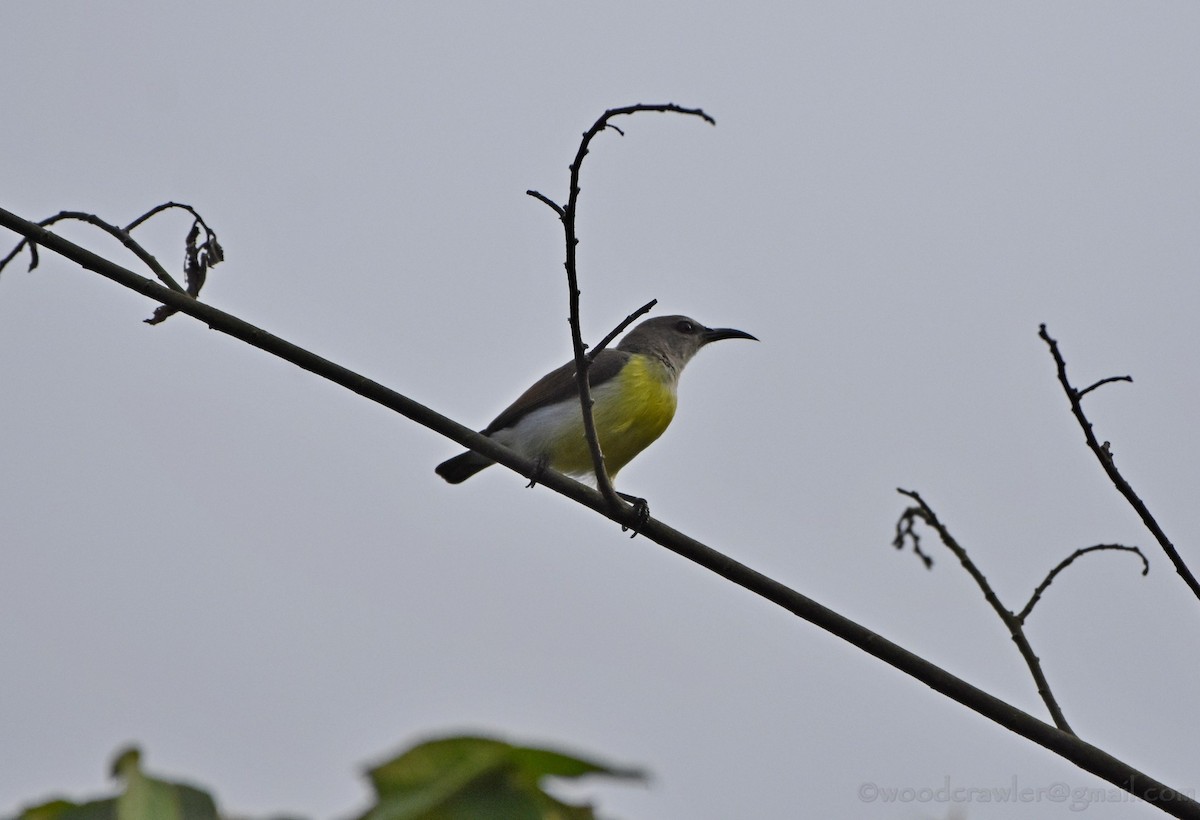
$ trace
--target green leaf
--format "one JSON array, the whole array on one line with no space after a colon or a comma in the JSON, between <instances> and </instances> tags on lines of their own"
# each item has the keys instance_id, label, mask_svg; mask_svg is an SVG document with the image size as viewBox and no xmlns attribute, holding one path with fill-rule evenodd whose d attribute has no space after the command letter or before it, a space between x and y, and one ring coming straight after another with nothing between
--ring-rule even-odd
<instances>
[{"instance_id":1,"label":"green leaf","mask_svg":"<svg viewBox=\"0 0 1200 820\"><path fill-rule=\"evenodd\" d=\"M79 804L60 798L26 809L13 820L220 820L213 798L207 792L187 784L172 782L150 777L141 770L141 754L135 746L120 751L113 760L111 772L114 777L124 782L124 790L117 796Z\"/></svg>"},{"instance_id":2,"label":"green leaf","mask_svg":"<svg viewBox=\"0 0 1200 820\"><path fill-rule=\"evenodd\" d=\"M377 805L364 815L363 820L513 820L590 820L595 816L589 806L575 806L559 801L541 789L541 779L548 776L571 777L593 774L640 779L642 773L629 769L619 769L552 750L518 747L492 738L465 736L429 740L368 771L379 798Z\"/></svg>"},{"instance_id":3,"label":"green leaf","mask_svg":"<svg viewBox=\"0 0 1200 820\"><path fill-rule=\"evenodd\" d=\"M125 792L116 798L116 820L220 820L214 801L208 793L187 784L175 783L150 777L140 769L140 751L134 746L118 754L113 765L113 774L126 782Z\"/></svg>"},{"instance_id":4,"label":"green leaf","mask_svg":"<svg viewBox=\"0 0 1200 820\"><path fill-rule=\"evenodd\" d=\"M523 771L538 776L577 777L589 774L600 774L620 778L639 780L645 779L645 772L631 768L617 768L586 759L574 757L553 750L525 747L513 747L513 759Z\"/></svg>"},{"instance_id":5,"label":"green leaf","mask_svg":"<svg viewBox=\"0 0 1200 820\"><path fill-rule=\"evenodd\" d=\"M25 810L14 820L117 820L116 801L112 798L78 804L62 799L57 799Z\"/></svg>"}]
</instances>

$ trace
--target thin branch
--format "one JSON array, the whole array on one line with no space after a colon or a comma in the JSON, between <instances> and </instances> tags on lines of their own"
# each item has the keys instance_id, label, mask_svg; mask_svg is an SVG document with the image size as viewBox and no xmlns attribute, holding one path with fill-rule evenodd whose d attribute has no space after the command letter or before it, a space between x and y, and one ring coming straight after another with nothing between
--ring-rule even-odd
<instances>
[{"instance_id":1,"label":"thin branch","mask_svg":"<svg viewBox=\"0 0 1200 820\"><path fill-rule=\"evenodd\" d=\"M982 690L819 603L654 519L647 519L639 530L645 537L857 647L1003 727L1055 753L1088 772L1152 804L1168 814L1186 820L1200 820L1200 803L1143 773L1105 751L1051 725ZM531 479L539 471L536 463L401 394L218 309L160 285L0 208L0 225L17 232L85 268L192 317L217 330L318 375L402 415ZM625 511L615 511L601 494L553 470L540 471L539 483L619 523L630 523Z\"/></svg>"},{"instance_id":2,"label":"thin branch","mask_svg":"<svg viewBox=\"0 0 1200 820\"><path fill-rule=\"evenodd\" d=\"M27 271L33 271L38 265L38 261L37 245L23 237L6 256L0 259L0 272L3 272L4 268L26 247L29 249L31 258Z\"/></svg>"},{"instance_id":3,"label":"thin branch","mask_svg":"<svg viewBox=\"0 0 1200 820\"><path fill-rule=\"evenodd\" d=\"M43 228L64 220L74 220L81 221L99 228L121 241L124 246L138 257L167 287L180 292L185 290L142 245L132 238L129 231L139 223L134 223L129 227L123 229L109 223L90 213L63 211L38 223ZM0 271L28 244L34 256L29 269L34 269L37 264L35 244L26 239L22 239L8 256L0 261Z\"/></svg>"},{"instance_id":4,"label":"thin branch","mask_svg":"<svg viewBox=\"0 0 1200 820\"><path fill-rule=\"evenodd\" d=\"M561 220L564 216L564 211L562 207L555 202L536 190L531 189L526 191L526 194L542 202L552 209Z\"/></svg>"},{"instance_id":5,"label":"thin branch","mask_svg":"<svg viewBox=\"0 0 1200 820\"><path fill-rule=\"evenodd\" d=\"M215 232L210 228L196 209L187 204L172 202L167 202L154 207L131 222L123 229L127 232L131 232L137 227L159 213L171 209L181 209L191 214L209 235L215 236Z\"/></svg>"},{"instance_id":6,"label":"thin branch","mask_svg":"<svg viewBox=\"0 0 1200 820\"><path fill-rule=\"evenodd\" d=\"M567 277L569 304L569 318L576 369L576 378L580 399L585 434L593 462L598 490L614 509L627 509L628 505L620 497L613 487L596 431L588 372L592 360L586 355L581 328L576 252L578 243L576 218L580 189L579 181L583 161L587 154L592 140L606 128L614 127L609 120L619 116L626 116L645 111L675 113L699 117L715 126L715 120L700 109L683 108L674 104L638 104L606 110L584 134L574 160L570 166L569 191L568 200L560 215L563 224L566 250L565 268ZM548 200L535 193L529 194L550 204ZM642 508L640 518L647 514Z\"/></svg>"},{"instance_id":7,"label":"thin branch","mask_svg":"<svg viewBox=\"0 0 1200 820\"><path fill-rule=\"evenodd\" d=\"M1086 443L1098 460L1114 486L1132 507L1171 561L1176 571L1196 597L1200 600L1200 584L1147 507L1116 467L1107 443L1098 443L1091 423L1083 411L1081 399L1086 392L1106 382L1102 380L1081 393L1071 385L1066 372L1066 365L1057 343L1047 332L1046 325L1042 323L1038 335L1048 346L1056 365L1058 378L1068 399L1072 411L1085 436ZM1115 377L1120 381L1129 377Z\"/></svg>"},{"instance_id":8,"label":"thin branch","mask_svg":"<svg viewBox=\"0 0 1200 820\"><path fill-rule=\"evenodd\" d=\"M1088 393L1108 383L1121 382L1127 382L1131 383L1134 381L1130 375L1103 378L1086 388L1078 392L1077 398L1082 399Z\"/></svg>"},{"instance_id":9,"label":"thin branch","mask_svg":"<svg viewBox=\"0 0 1200 820\"><path fill-rule=\"evenodd\" d=\"M603 350L622 332L639 317L649 312L657 303L657 299L653 299L629 315L620 323L595 346L589 350L587 357L589 364L594 361L595 357Z\"/></svg>"},{"instance_id":10,"label":"thin branch","mask_svg":"<svg viewBox=\"0 0 1200 820\"><path fill-rule=\"evenodd\" d=\"M937 532L943 543L960 561L963 567L976 582L987 601L1008 629L1035 682L1038 692L1050 713L1055 724L1064 732L1074 734L1054 696L1042 669L1039 659L1034 652L1018 618L1002 604L986 578L970 558L965 549L960 545L917 492L898 488L898 492L912 499L917 506L905 511L905 515L918 517Z\"/></svg>"},{"instance_id":11,"label":"thin branch","mask_svg":"<svg viewBox=\"0 0 1200 820\"><path fill-rule=\"evenodd\" d=\"M1149 571L1149 563L1146 557L1139 548L1115 544L1101 544L1076 550L1052 569L1034 591L1029 601L1025 606L1016 616L1018 622L1023 624L1026 620L1039 600L1058 574L1064 570L1077 559L1088 553L1109 550L1135 552L1141 559L1143 563L1142 575L1146 576Z\"/></svg>"}]
</instances>

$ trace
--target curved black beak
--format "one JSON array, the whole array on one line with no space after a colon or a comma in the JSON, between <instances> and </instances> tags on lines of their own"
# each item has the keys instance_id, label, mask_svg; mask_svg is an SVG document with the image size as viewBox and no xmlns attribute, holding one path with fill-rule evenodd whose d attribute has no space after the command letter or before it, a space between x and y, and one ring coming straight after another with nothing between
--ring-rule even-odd
<instances>
[{"instance_id":1,"label":"curved black beak","mask_svg":"<svg viewBox=\"0 0 1200 820\"><path fill-rule=\"evenodd\" d=\"M740 330L729 328L705 328L702 333L703 343L706 344L720 340L737 338L758 341L757 337Z\"/></svg>"}]
</instances>

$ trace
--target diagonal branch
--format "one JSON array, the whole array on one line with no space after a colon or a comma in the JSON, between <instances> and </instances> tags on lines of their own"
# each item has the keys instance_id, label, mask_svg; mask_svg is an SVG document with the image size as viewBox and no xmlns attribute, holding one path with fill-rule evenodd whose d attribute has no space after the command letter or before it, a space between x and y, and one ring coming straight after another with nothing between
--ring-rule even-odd
<instances>
[{"instance_id":1,"label":"diagonal branch","mask_svg":"<svg viewBox=\"0 0 1200 820\"><path fill-rule=\"evenodd\" d=\"M1052 569L1034 591L1029 601L1025 606L1015 617L1020 624L1024 623L1046 590L1057 576L1077 559L1088 553L1107 550L1126 551L1135 553L1142 559L1143 565L1142 576L1148 575L1150 564L1140 548L1116 544L1101 544L1076 550Z\"/></svg>"},{"instance_id":2,"label":"diagonal branch","mask_svg":"<svg viewBox=\"0 0 1200 820\"><path fill-rule=\"evenodd\" d=\"M1124 376L1101 380L1083 391L1078 391L1071 385L1066 372L1066 365L1057 343L1047 332L1046 325L1042 323L1038 335L1048 346L1056 365L1058 378L1070 403L1071 410L1082 430L1089 448L1094 454L1116 489L1133 508L1169 558L1179 575L1195 596L1200 600L1200 584L1148 508L1116 467L1107 443L1101 444L1097 441L1092 425L1083 410L1081 400L1087 392L1109 381L1130 379Z\"/></svg>"},{"instance_id":3,"label":"diagonal branch","mask_svg":"<svg viewBox=\"0 0 1200 820\"><path fill-rule=\"evenodd\" d=\"M1076 736L1060 730L969 683L819 603L656 520L648 519L639 528L645 537L857 647L977 713L1051 751L1092 774L1178 818L1200 820L1200 803ZM353 391L530 478L539 472L538 464L397 392L229 314L160 285L0 208L0 224L104 277L191 316L213 328ZM628 523L628 517L615 511L600 493L549 469L539 475L539 483L619 523Z\"/></svg>"},{"instance_id":4,"label":"diagonal branch","mask_svg":"<svg viewBox=\"0 0 1200 820\"><path fill-rule=\"evenodd\" d=\"M629 315L620 323L595 346L588 351L587 356L589 364L594 361L597 355L602 351L622 332L639 317L649 312L657 303L657 299L653 299Z\"/></svg>"},{"instance_id":5,"label":"diagonal branch","mask_svg":"<svg viewBox=\"0 0 1200 820\"><path fill-rule=\"evenodd\" d=\"M1039 659L1031 647L1020 620L1002 604L987 580L963 548L917 492L897 488L899 492L913 500L917 506L908 508L902 516L902 520L919 518L937 532L943 543L960 561L965 570L975 581L983 593L986 600L1004 623L1033 677L1038 692L1050 713L1055 724L1064 732L1075 734L1068 724L1043 672ZM901 542L896 546L902 546L902 536L899 532L896 539Z\"/></svg>"},{"instance_id":6,"label":"diagonal branch","mask_svg":"<svg viewBox=\"0 0 1200 820\"><path fill-rule=\"evenodd\" d=\"M564 210L560 205L534 189L526 190L526 194L542 202L552 209L558 216L561 220L564 216Z\"/></svg>"}]
</instances>

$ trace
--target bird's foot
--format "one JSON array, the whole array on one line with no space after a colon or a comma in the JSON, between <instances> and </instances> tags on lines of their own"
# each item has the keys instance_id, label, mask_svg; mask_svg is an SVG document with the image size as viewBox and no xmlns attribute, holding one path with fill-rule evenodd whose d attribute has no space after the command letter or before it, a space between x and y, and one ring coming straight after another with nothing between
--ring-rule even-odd
<instances>
[{"instance_id":1,"label":"bird's foot","mask_svg":"<svg viewBox=\"0 0 1200 820\"><path fill-rule=\"evenodd\" d=\"M635 522L633 526L622 525L622 532L632 530L631 538L635 538L639 531L648 521L650 517L648 502L643 498L638 497L623 493L618 491L618 495L623 499L632 505Z\"/></svg>"},{"instance_id":2,"label":"bird's foot","mask_svg":"<svg viewBox=\"0 0 1200 820\"><path fill-rule=\"evenodd\" d=\"M549 459L543 455L535 459L535 469L533 474L530 478L529 482L525 488L533 488L536 486L548 467Z\"/></svg>"}]
</instances>

